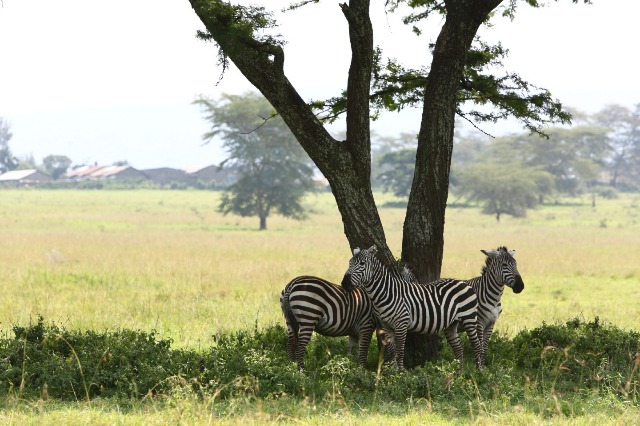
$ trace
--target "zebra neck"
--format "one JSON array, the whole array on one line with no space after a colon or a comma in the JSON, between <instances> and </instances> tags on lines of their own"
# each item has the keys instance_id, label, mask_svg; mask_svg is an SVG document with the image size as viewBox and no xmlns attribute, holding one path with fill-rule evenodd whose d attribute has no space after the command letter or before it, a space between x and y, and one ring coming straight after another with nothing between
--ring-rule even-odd
<instances>
[{"instance_id":1,"label":"zebra neck","mask_svg":"<svg viewBox=\"0 0 640 426\"><path fill-rule=\"evenodd\" d=\"M477 293L483 293L492 296L498 303L504 291L504 284L495 279L491 274L483 274L482 276L474 278L468 281L469 285L471 285Z\"/></svg>"},{"instance_id":2,"label":"zebra neck","mask_svg":"<svg viewBox=\"0 0 640 426\"><path fill-rule=\"evenodd\" d=\"M396 277L381 264L379 265L375 265L375 269L371 272L371 280L364 285L364 289L373 302L386 300L392 286L396 286L397 287L401 285L402 280Z\"/></svg>"}]
</instances>

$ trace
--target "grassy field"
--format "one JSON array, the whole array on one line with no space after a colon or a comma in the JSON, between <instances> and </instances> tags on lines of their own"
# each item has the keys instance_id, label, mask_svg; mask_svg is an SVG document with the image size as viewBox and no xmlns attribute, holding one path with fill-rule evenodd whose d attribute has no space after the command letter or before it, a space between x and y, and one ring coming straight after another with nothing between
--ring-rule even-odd
<instances>
[{"instance_id":1,"label":"grassy field","mask_svg":"<svg viewBox=\"0 0 640 426\"><path fill-rule=\"evenodd\" d=\"M219 194L202 191L75 191L3 190L0 199L0 290L0 331L7 337L14 324L27 324L40 315L69 329L114 330L122 328L157 331L160 337L173 339L175 347L208 347L217 333L284 323L277 299L282 288L292 278L306 273L340 282L350 256L341 221L330 193L311 195L305 201L310 211L308 220L299 222L275 216L268 219L268 231L258 231L257 218L224 217L215 211ZM500 222L474 208L451 208L447 210L443 276L465 278L478 275L485 258L479 251L504 245L514 249L526 289L519 295L507 292L503 298L504 311L495 329L505 337L546 323L561 322L574 317L589 319L596 317L626 329L640 330L640 195L624 195L618 200L600 200L594 209L589 198L573 199L531 211L526 219L505 218ZM177 412L146 404L125 417L106 401L88 406L48 405L46 418L37 416L43 407L16 402L11 411L0 413L0 421L59 423L70 415L72 422L162 424ZM311 423L355 424L385 421L400 424L447 422L432 412L426 417L423 407L390 416L319 413L306 418ZM384 206L380 210L390 246L398 256L405 209ZM476 418L478 424L538 422L526 407L515 411L514 418ZM206 408L188 399L176 408L192 413L186 423L208 423ZM616 421L630 424L638 420L622 410ZM397 201L384 194L376 194L380 206ZM230 422L262 421L238 416ZM595 415L585 423L604 423Z\"/></svg>"}]
</instances>

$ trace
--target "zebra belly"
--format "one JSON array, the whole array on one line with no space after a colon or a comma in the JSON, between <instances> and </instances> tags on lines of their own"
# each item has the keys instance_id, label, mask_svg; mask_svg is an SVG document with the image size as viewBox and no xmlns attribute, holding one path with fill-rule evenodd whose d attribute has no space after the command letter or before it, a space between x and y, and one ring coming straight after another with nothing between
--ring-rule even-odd
<instances>
[{"instance_id":1,"label":"zebra belly","mask_svg":"<svg viewBox=\"0 0 640 426\"><path fill-rule=\"evenodd\" d=\"M358 334L356 329L355 324L344 322L340 324L331 323L327 317L323 317L318 320L314 331L322 335L332 337L337 337L341 336L354 335Z\"/></svg>"}]
</instances>

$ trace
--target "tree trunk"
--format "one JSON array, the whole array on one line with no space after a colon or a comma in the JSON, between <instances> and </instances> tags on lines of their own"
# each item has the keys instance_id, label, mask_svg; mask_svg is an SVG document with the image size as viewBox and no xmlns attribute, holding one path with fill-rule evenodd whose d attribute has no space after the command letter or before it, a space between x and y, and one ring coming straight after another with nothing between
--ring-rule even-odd
<instances>
[{"instance_id":1,"label":"tree trunk","mask_svg":"<svg viewBox=\"0 0 640 426\"><path fill-rule=\"evenodd\" d=\"M259 221L260 219L259 226L259 230L266 230L267 228L267 217L264 215L259 215Z\"/></svg>"},{"instance_id":2,"label":"tree trunk","mask_svg":"<svg viewBox=\"0 0 640 426\"><path fill-rule=\"evenodd\" d=\"M371 172L369 94L373 53L373 32L368 12L370 0L352 0L340 6L348 22L352 52L352 60L347 83L349 98L347 108L347 141L337 141L327 131L285 76L283 69L285 55L280 46L257 42L249 35L238 31L232 6L220 0L190 0L191 5L220 49L237 67L244 76L266 97L285 122L310 157L329 182L343 221L344 231L351 249L356 247L367 248L375 243L384 257L390 262L393 257L386 243L386 238L371 190L370 176Z\"/></svg>"},{"instance_id":3,"label":"tree trunk","mask_svg":"<svg viewBox=\"0 0 640 426\"><path fill-rule=\"evenodd\" d=\"M492 2L473 0L445 0L447 11L446 19L435 45L432 64L425 90L421 125L418 137L415 172L409 199L403 232L402 259L411 266L417 278L422 282L429 282L440 278L443 255L445 212L448 195L449 175L452 154L455 117L458 102L456 97L464 68L467 52L480 25L490 11L498 5L499 1ZM411 365L419 365L438 353L439 338L429 336L415 336L407 340L407 351L412 354Z\"/></svg>"},{"instance_id":4,"label":"tree trunk","mask_svg":"<svg viewBox=\"0 0 640 426\"><path fill-rule=\"evenodd\" d=\"M215 40L226 58L231 59L245 77L263 94L282 117L307 153L330 183L344 226L344 231L351 249L376 244L389 263L393 260L371 190L370 113L369 101L373 54L373 32L369 16L369 0L350 0L340 6L348 22L352 55L347 84L347 141L338 141L332 138L286 77L283 70L285 56L281 46L256 40L246 26L238 23L238 15L231 5L221 0L189 0L208 31L207 37ZM415 173L404 224L402 258L414 271L418 279L426 283L440 277L443 247L444 217L447 198L458 84L461 79L467 51L480 24L502 0L445 0L447 17L435 46L432 65L425 91L423 114L418 140ZM437 345L432 343L428 346L408 346L408 353L419 353L417 365L423 362L427 355L437 353Z\"/></svg>"}]
</instances>

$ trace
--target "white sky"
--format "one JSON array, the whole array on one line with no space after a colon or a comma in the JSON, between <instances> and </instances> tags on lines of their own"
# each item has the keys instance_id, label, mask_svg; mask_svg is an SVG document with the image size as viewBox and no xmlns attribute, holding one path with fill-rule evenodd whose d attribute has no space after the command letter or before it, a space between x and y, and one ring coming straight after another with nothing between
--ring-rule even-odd
<instances>
[{"instance_id":1,"label":"white sky","mask_svg":"<svg viewBox=\"0 0 640 426\"><path fill-rule=\"evenodd\" d=\"M0 5L0 115L9 121L13 135L9 144L15 156L33 155L37 161L50 154L67 155L76 164L93 161L104 165L123 159L139 169L165 166L183 168L220 162L225 155L215 143L203 146L200 137L209 127L192 101L199 93L216 98L223 92L240 93L253 89L235 68L229 70L220 84L216 86L220 72L215 45L195 39L196 30L204 28L186 0L113 0L106 2L91 0L3 0ZM565 105L593 113L609 104L635 105L640 102L640 85L637 80L640 2L633 0L594 0L594 5L572 4L570 0L563 0L538 10L522 5L514 22L503 20L481 33L489 40L499 40L511 51L505 69L519 73L526 81L550 90ZM323 0L319 3L285 15L280 31L289 42L285 47L287 75L305 99L331 97L344 88L349 61L346 24L337 3L343 0ZM417 66L430 64L426 41L419 41L400 21L401 14L382 14L384 0L373 0L374 24L379 32L375 41L390 55ZM407 111L399 114L386 114L373 127L378 133L391 136L403 132L418 132L419 112ZM495 133L520 130L511 124L486 129ZM278 11L290 1L272 0L263 2ZM435 20L432 33L436 35L440 25Z\"/></svg>"}]
</instances>

